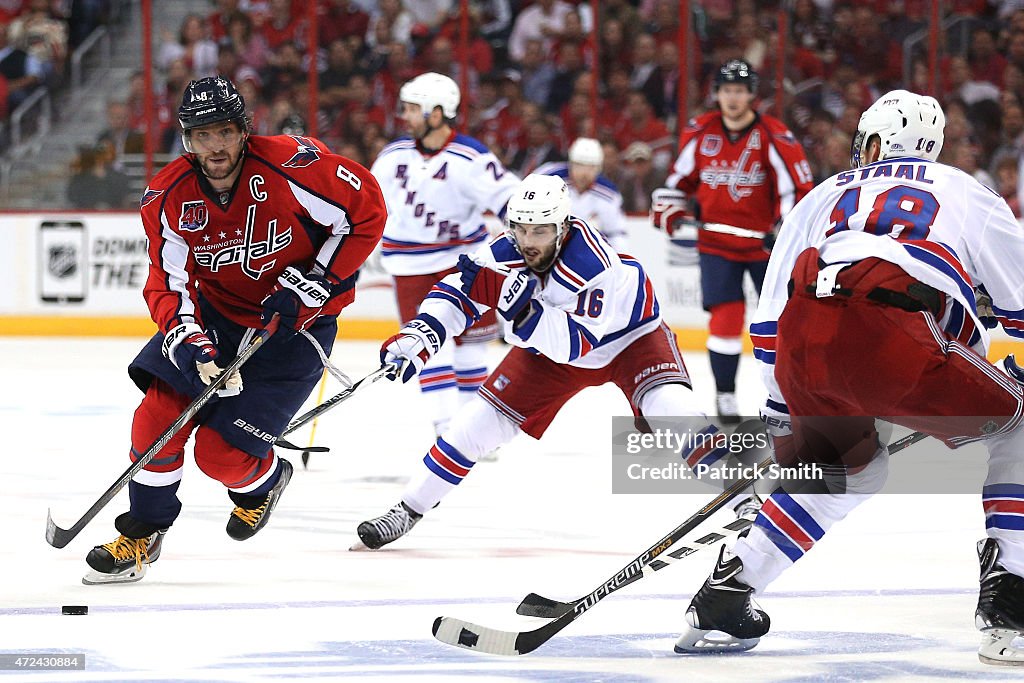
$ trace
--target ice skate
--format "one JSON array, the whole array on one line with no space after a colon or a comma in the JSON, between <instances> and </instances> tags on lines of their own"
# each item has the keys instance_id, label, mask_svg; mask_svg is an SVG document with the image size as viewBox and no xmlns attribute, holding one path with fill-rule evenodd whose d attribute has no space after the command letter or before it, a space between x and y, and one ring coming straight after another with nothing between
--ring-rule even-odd
<instances>
[{"instance_id":1,"label":"ice skate","mask_svg":"<svg viewBox=\"0 0 1024 683\"><path fill-rule=\"evenodd\" d=\"M725 424L737 424L741 422L736 395L734 392L716 392L716 408L720 423Z\"/></svg>"},{"instance_id":2,"label":"ice skate","mask_svg":"<svg viewBox=\"0 0 1024 683\"><path fill-rule=\"evenodd\" d=\"M726 558L724 544L713 572L692 600L685 616L687 627L673 648L679 654L732 651L746 651L756 646L761 636L768 632L771 621L765 612L755 607L751 597L753 589L735 577L744 568L739 557Z\"/></svg>"},{"instance_id":3,"label":"ice skate","mask_svg":"<svg viewBox=\"0 0 1024 683\"><path fill-rule=\"evenodd\" d=\"M148 566L156 561L159 557L167 528L153 530L153 526L132 519L128 513L123 513L115 522L116 528L123 533L112 542L94 547L85 558L91 570L81 579L84 585L97 585L115 583L127 583L139 581L145 576ZM141 532L140 537L133 537Z\"/></svg>"},{"instance_id":4,"label":"ice skate","mask_svg":"<svg viewBox=\"0 0 1024 683\"><path fill-rule=\"evenodd\" d=\"M400 502L383 515L359 524L357 532L362 543L369 549L374 550L394 541L408 533L415 526L422 516L409 508L404 502Z\"/></svg>"},{"instance_id":5,"label":"ice skate","mask_svg":"<svg viewBox=\"0 0 1024 683\"><path fill-rule=\"evenodd\" d=\"M755 519L763 504L763 500L756 494L753 494L748 497L743 498L733 506L736 517L752 521Z\"/></svg>"},{"instance_id":6,"label":"ice skate","mask_svg":"<svg viewBox=\"0 0 1024 683\"><path fill-rule=\"evenodd\" d=\"M999 551L996 539L989 538L978 543L978 550L981 567L979 599L976 614L976 625L984 636L978 653L981 663L1008 666L1024 666L1024 578L1011 573L998 563Z\"/></svg>"},{"instance_id":7,"label":"ice skate","mask_svg":"<svg viewBox=\"0 0 1024 683\"><path fill-rule=\"evenodd\" d=\"M288 484L293 472L293 467L287 459L279 458L279 465L281 469L278 481L262 499L242 494L232 494L232 499L236 504L229 518L226 529L228 535L233 539L241 541L249 539L266 525L284 490Z\"/></svg>"}]
</instances>

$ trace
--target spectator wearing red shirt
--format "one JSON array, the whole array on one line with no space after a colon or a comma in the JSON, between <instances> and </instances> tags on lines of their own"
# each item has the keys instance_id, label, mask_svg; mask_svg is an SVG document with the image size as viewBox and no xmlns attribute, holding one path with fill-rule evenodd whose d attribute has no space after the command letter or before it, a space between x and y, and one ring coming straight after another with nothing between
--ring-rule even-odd
<instances>
[{"instance_id":1,"label":"spectator wearing red shirt","mask_svg":"<svg viewBox=\"0 0 1024 683\"><path fill-rule=\"evenodd\" d=\"M646 142L652 151L652 161L657 168L662 169L667 168L672 159L674 139L664 122L656 118L643 92L634 89L628 95L626 108L615 125L613 136L619 149L624 149L634 142L639 141Z\"/></svg>"},{"instance_id":2,"label":"spectator wearing red shirt","mask_svg":"<svg viewBox=\"0 0 1024 683\"><path fill-rule=\"evenodd\" d=\"M260 28L263 36L271 49L275 50L285 43L301 44L305 40L306 22L306 16L293 12L291 0L270 0L268 16Z\"/></svg>"},{"instance_id":3,"label":"spectator wearing red shirt","mask_svg":"<svg viewBox=\"0 0 1024 683\"><path fill-rule=\"evenodd\" d=\"M219 41L227 35L227 28L229 17L233 14L239 12L240 0L216 0L217 10L208 17L207 21L210 31L211 38L215 41Z\"/></svg>"},{"instance_id":4,"label":"spectator wearing red shirt","mask_svg":"<svg viewBox=\"0 0 1024 683\"><path fill-rule=\"evenodd\" d=\"M370 16L360 9L352 0L329 0L328 4L319 24L319 42L322 47L328 47L334 40L355 36L364 37L369 27Z\"/></svg>"},{"instance_id":5,"label":"spectator wearing red shirt","mask_svg":"<svg viewBox=\"0 0 1024 683\"><path fill-rule=\"evenodd\" d=\"M1007 59L996 51L995 38L990 31L981 27L973 29L971 36L971 43L969 51L969 61L974 81L987 81L999 88L1003 87L1002 76Z\"/></svg>"}]
</instances>

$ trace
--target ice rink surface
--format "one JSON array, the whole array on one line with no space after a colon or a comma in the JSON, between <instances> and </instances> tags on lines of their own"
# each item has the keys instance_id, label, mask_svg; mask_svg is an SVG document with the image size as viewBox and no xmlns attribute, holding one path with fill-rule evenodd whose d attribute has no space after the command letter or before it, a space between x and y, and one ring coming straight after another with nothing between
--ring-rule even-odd
<instances>
[{"instance_id":1,"label":"ice rink surface","mask_svg":"<svg viewBox=\"0 0 1024 683\"><path fill-rule=\"evenodd\" d=\"M181 489L184 511L167 536L162 556L141 583L116 586L82 586L87 550L114 539L113 518L128 508L125 490L64 550L53 549L43 539L48 506L58 524L71 526L126 467L131 416L140 396L124 371L143 339L28 339L0 338L0 363L5 390L0 398L5 454L0 489L0 586L0 653L85 654L84 672L0 671L0 680L137 681L405 680L710 681L788 681L1019 680L1024 672L981 665L975 653L980 639L973 622L978 572L974 544L984 534L979 496L881 495L856 510L759 599L772 619L772 631L748 654L687 658L672 653L686 606L715 561L710 550L684 560L609 597L534 653L512 659L481 655L440 644L429 633L433 618L444 614L507 630L535 629L545 621L515 615L518 600L531 591L564 600L587 594L708 501L712 495L611 495L611 416L628 414L628 404L612 385L586 391L568 404L541 442L522 436L501 450L497 462L479 464L465 482L405 538L379 552L349 552L358 522L388 510L433 440L416 388L380 382L320 419L315 440L333 451L314 455L306 472L292 453L297 470L269 526L244 544L230 540L223 530L232 506L222 487L200 473L189 457ZM355 379L377 367L377 344L348 342L337 345L333 360ZM741 363L741 408L754 415L762 394L750 357ZM687 363L709 412L714 401L705 355L688 354ZM88 616L63 616L61 605L89 605ZM308 443L308 432L299 432L295 442ZM328 396L341 389L332 379Z\"/></svg>"}]
</instances>

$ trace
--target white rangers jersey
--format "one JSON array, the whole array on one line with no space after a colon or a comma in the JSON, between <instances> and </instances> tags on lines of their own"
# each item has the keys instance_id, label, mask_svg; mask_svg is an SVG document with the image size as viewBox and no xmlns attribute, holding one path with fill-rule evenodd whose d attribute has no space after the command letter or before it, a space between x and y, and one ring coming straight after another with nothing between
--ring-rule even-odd
<instances>
[{"instance_id":1,"label":"white rangers jersey","mask_svg":"<svg viewBox=\"0 0 1024 683\"><path fill-rule=\"evenodd\" d=\"M534 173L557 176L565 179L570 195L572 213L587 222L591 227L596 228L615 249L621 252L628 249L627 231L624 214L622 210L622 196L612 181L601 173L590 187L580 193L569 178L568 162L553 162L538 167Z\"/></svg>"},{"instance_id":2,"label":"white rangers jersey","mask_svg":"<svg viewBox=\"0 0 1024 683\"><path fill-rule=\"evenodd\" d=\"M415 140L408 136L399 139L384 147L371 168L382 189L387 204L388 216L381 245L382 264L391 275L417 275L441 272L454 266L460 254L471 252L483 244L489 236L484 223L484 212L489 210L501 217L508 199L519 182L483 144L473 138L453 133L448 142L435 154L426 154L419 149Z\"/></svg>"},{"instance_id":3,"label":"white rangers jersey","mask_svg":"<svg viewBox=\"0 0 1024 683\"><path fill-rule=\"evenodd\" d=\"M849 262L875 257L897 264L912 277L947 294L947 306L939 324L945 331L985 356L990 338L977 316L975 289L983 290L991 297L996 318L1009 335L1024 339L1024 231L1002 198L960 170L943 164L914 158L901 158L880 161L830 177L806 195L786 218L772 252L757 310L750 327L755 357L762 362L763 374L773 399L782 400L774 376L776 324L787 302L787 287L797 256L808 247L818 247L821 259L829 264Z\"/></svg>"},{"instance_id":4,"label":"white rangers jersey","mask_svg":"<svg viewBox=\"0 0 1024 683\"><path fill-rule=\"evenodd\" d=\"M513 345L542 354L555 362L582 368L606 367L626 346L661 325L661 317L653 286L639 262L629 256L617 254L598 232L578 218L570 217L570 232L550 270L540 275L529 270L514 245L504 236L496 238L476 253L483 261L501 264L526 273L537 283L531 302L532 312L515 331L509 323L504 326L506 340ZM488 308L469 299L461 290L460 273L445 276L431 291L418 310L431 315L443 324L449 339L460 333Z\"/></svg>"}]
</instances>

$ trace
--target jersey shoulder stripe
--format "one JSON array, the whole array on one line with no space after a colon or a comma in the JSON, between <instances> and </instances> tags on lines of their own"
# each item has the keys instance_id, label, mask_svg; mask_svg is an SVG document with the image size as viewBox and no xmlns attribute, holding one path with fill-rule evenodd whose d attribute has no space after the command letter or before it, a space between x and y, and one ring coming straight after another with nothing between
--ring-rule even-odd
<instances>
[{"instance_id":1,"label":"jersey shoulder stripe","mask_svg":"<svg viewBox=\"0 0 1024 683\"><path fill-rule=\"evenodd\" d=\"M473 153L474 156L481 154L487 154L490 150L486 145L477 139L468 135L462 134L457 134L448 147L463 147L466 153Z\"/></svg>"},{"instance_id":2,"label":"jersey shoulder stripe","mask_svg":"<svg viewBox=\"0 0 1024 683\"><path fill-rule=\"evenodd\" d=\"M415 141L410 137L404 136L393 141L382 148L378 156L378 158L395 151L411 149L415 149Z\"/></svg>"},{"instance_id":3,"label":"jersey shoulder stripe","mask_svg":"<svg viewBox=\"0 0 1024 683\"><path fill-rule=\"evenodd\" d=\"M534 170L535 174L558 176L564 179L568 179L568 166L566 162L547 162Z\"/></svg>"},{"instance_id":4,"label":"jersey shoulder stripe","mask_svg":"<svg viewBox=\"0 0 1024 683\"><path fill-rule=\"evenodd\" d=\"M525 262L521 255L513 244L504 236L499 236L494 239L489 246L492 255L496 262L506 265L511 268L520 268L525 267Z\"/></svg>"}]
</instances>

